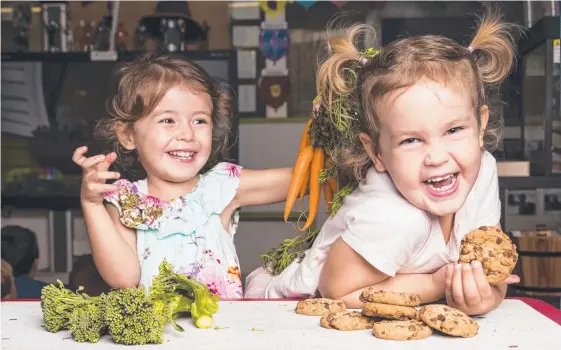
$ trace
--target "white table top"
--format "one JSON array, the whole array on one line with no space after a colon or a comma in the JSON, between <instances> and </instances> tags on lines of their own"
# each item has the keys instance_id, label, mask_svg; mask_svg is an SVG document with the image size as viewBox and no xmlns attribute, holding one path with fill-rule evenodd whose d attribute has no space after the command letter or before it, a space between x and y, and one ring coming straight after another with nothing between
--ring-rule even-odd
<instances>
[{"instance_id":1,"label":"white table top","mask_svg":"<svg viewBox=\"0 0 561 350\"><path fill-rule=\"evenodd\" d=\"M216 315L214 325L223 329L197 329L189 318L177 321L186 329L184 333L176 332L171 326L167 326L163 345L148 345L152 348L191 350L238 349L242 350L285 349L291 350L300 349L342 349L346 348L369 349L455 349L512 349L561 350L561 327L520 300L505 300L500 308L482 318L475 318L480 326L479 334L472 338L458 338L435 334L427 339L414 341L388 341L375 338L369 330L346 332L326 329L319 327L319 317L297 315L294 310L297 301L225 301L220 303L220 309ZM113 343L109 336L105 336L98 344L77 343L71 338L68 332L50 333L42 328L42 313L38 302L2 302L1 306L2 320L2 349L9 350L37 349L41 350L132 348Z\"/></svg>"}]
</instances>

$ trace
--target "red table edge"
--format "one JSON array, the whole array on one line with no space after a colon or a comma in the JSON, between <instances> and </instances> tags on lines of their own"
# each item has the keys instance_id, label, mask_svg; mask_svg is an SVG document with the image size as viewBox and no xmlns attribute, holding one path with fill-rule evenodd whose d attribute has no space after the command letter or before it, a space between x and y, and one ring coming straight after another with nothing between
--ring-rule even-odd
<instances>
[{"instance_id":1,"label":"red table edge","mask_svg":"<svg viewBox=\"0 0 561 350\"><path fill-rule=\"evenodd\" d=\"M513 299L522 301L546 317L558 324L561 325L561 310L557 309L552 305L545 302L541 300L533 298L517 297L509 297L505 299ZM234 301L238 302L255 301L265 302L270 301L296 301L303 300L297 298L275 299L253 299L249 298L247 299L221 299L221 301ZM1 302L18 302L33 301L37 302L41 299L28 299L23 298L19 299L5 299Z\"/></svg>"}]
</instances>

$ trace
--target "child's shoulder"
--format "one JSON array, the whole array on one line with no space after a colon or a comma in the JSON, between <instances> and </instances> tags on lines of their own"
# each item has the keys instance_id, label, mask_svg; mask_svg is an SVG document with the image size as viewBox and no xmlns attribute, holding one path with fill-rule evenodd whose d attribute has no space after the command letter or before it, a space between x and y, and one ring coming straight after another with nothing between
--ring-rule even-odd
<instances>
[{"instance_id":1,"label":"child's shoulder","mask_svg":"<svg viewBox=\"0 0 561 350\"><path fill-rule=\"evenodd\" d=\"M479 173L475 183L472 189L476 196L485 195L491 185L498 183L497 163L495 158L492 154L487 151L484 151L481 162Z\"/></svg>"},{"instance_id":2,"label":"child's shoulder","mask_svg":"<svg viewBox=\"0 0 561 350\"><path fill-rule=\"evenodd\" d=\"M220 162L214 166L205 173L203 175L204 177L211 178L221 177L238 178L241 176L241 171L243 167L237 164L232 163L228 162Z\"/></svg>"},{"instance_id":3,"label":"child's shoulder","mask_svg":"<svg viewBox=\"0 0 561 350\"><path fill-rule=\"evenodd\" d=\"M364 227L365 231L370 232L378 228L398 234L402 232L416 232L420 235L424 235L430 225L430 219L424 211L416 207L409 202L398 193L394 194L390 192L382 194L357 188L353 193L346 197L338 215L344 220L346 226L352 225Z\"/></svg>"}]
</instances>

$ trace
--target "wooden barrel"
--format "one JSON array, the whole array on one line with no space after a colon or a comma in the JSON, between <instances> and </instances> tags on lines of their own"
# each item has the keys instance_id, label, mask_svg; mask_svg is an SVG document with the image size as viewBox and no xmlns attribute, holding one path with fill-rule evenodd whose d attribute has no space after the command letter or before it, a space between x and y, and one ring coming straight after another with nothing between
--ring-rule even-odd
<instances>
[{"instance_id":1,"label":"wooden barrel","mask_svg":"<svg viewBox=\"0 0 561 350\"><path fill-rule=\"evenodd\" d=\"M561 233L550 230L539 230L531 232L511 232L511 237L518 250L519 256L519 260L515 268L515 272L520 278L520 283L511 285L515 289L521 292L532 295L538 295L561 296Z\"/></svg>"}]
</instances>

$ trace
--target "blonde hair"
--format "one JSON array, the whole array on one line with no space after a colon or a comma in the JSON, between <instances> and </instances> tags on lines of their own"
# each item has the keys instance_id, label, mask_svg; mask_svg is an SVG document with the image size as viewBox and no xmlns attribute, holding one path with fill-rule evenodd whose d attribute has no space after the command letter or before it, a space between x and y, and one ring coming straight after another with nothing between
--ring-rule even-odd
<instances>
[{"instance_id":1,"label":"blonde hair","mask_svg":"<svg viewBox=\"0 0 561 350\"><path fill-rule=\"evenodd\" d=\"M125 169L133 165L136 160L136 153L126 150L120 143L117 137L117 123L121 122L129 129L135 122L150 114L169 90L174 87L184 87L193 92L207 94L212 98L213 149L215 154L225 155L229 144L230 132L234 126L234 102L226 88L213 78L199 65L186 59L172 56L146 54L134 61L122 64L116 73L117 84L115 93L108 100L108 115L101 119L96 127L95 134L98 138L105 142L109 148L117 153L119 165Z\"/></svg>"},{"instance_id":2,"label":"blonde hair","mask_svg":"<svg viewBox=\"0 0 561 350\"><path fill-rule=\"evenodd\" d=\"M372 139L376 153L379 149L380 123L377 110L384 97L390 93L413 85L421 79L426 78L446 84L454 84L462 86L471 92L473 107L479 123L479 119L481 107L489 104L490 95L509 74L515 57L514 40L511 32L516 26L502 21L502 16L491 8L479 19L478 28L468 48L448 38L442 36L428 35L401 39L384 46L377 55L367 61L357 48L357 41L360 36L373 29L365 25L356 25L346 29L342 35L333 35L328 38L329 57L319 66L316 86L323 107L329 111L335 94L339 96L347 96L350 100L354 99L360 110L357 119L361 131L369 134ZM346 175L359 181L364 178L366 171L373 165L357 134L352 143L337 150L332 156L338 167ZM497 147L501 138L502 116L490 109L490 118L484 134L485 148L491 151ZM356 65L360 65L356 79L349 79L349 74Z\"/></svg>"},{"instance_id":3,"label":"blonde hair","mask_svg":"<svg viewBox=\"0 0 561 350\"><path fill-rule=\"evenodd\" d=\"M9 299L17 297L17 292L15 287L15 283L14 279L12 266L6 261L3 258L1 261L1 295L2 293L1 299Z\"/></svg>"}]
</instances>

